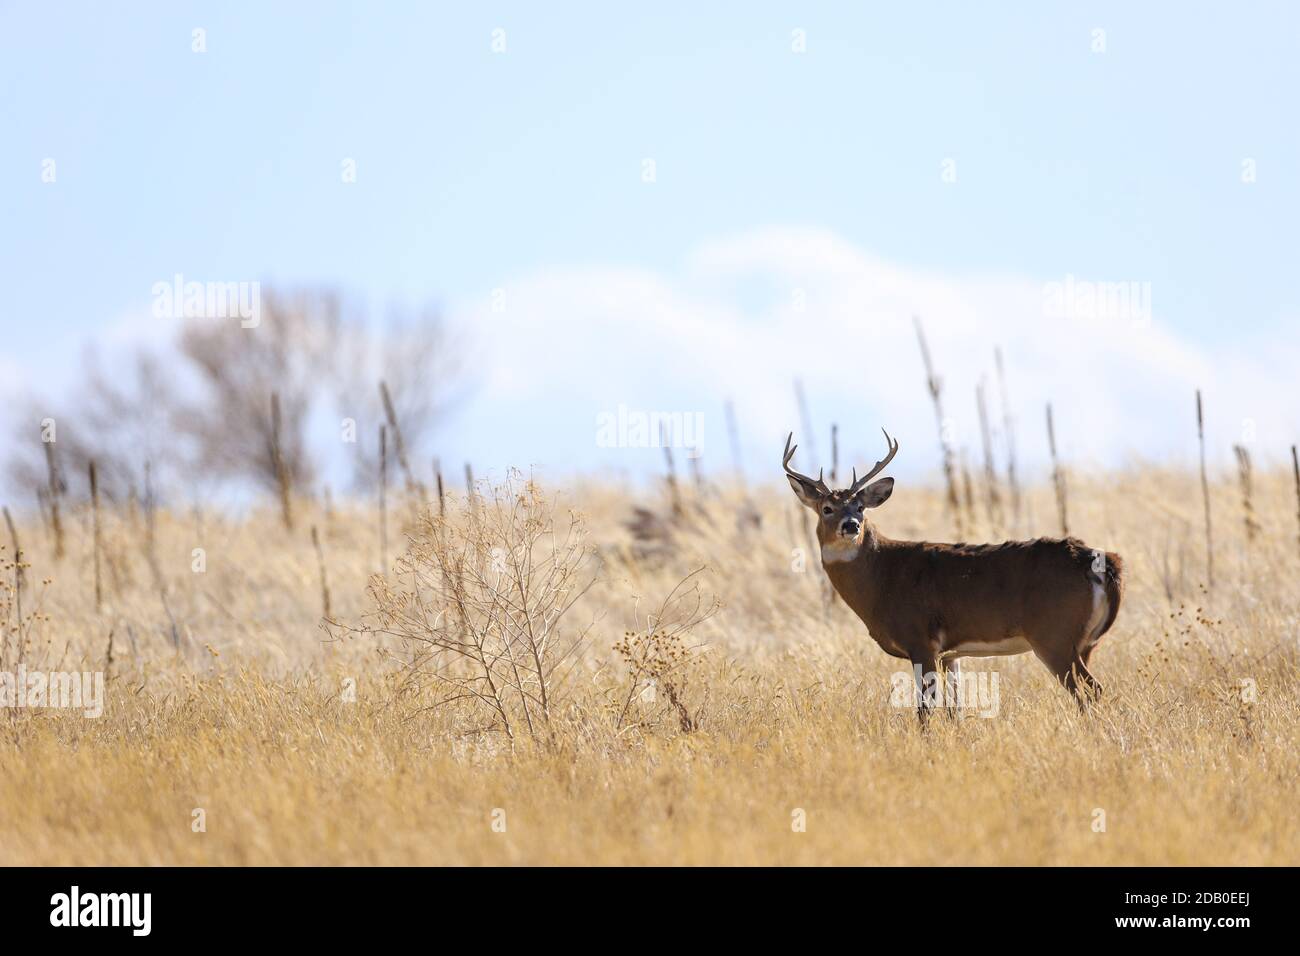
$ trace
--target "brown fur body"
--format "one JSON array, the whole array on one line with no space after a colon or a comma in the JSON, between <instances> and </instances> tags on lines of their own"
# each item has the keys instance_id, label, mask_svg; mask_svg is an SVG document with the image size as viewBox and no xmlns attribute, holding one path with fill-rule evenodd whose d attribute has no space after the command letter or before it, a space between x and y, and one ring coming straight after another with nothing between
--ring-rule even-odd
<instances>
[{"instance_id":1,"label":"brown fur body","mask_svg":"<svg viewBox=\"0 0 1300 956\"><path fill-rule=\"evenodd\" d=\"M1114 621L1122 592L1122 561L1116 553L1104 553L1105 569L1100 577L1092 572L1096 554L1076 538L1005 542L997 545L942 544L890 540L877 532L866 535L854 559L823 564L837 592L868 628L873 639L889 654L922 663L944 657L978 656L961 650L1021 639L1055 672L1070 666L1076 653L1084 666L1097 642ZM1103 588L1106 606L1099 623L1088 626L1095 616L1094 585Z\"/></svg>"}]
</instances>

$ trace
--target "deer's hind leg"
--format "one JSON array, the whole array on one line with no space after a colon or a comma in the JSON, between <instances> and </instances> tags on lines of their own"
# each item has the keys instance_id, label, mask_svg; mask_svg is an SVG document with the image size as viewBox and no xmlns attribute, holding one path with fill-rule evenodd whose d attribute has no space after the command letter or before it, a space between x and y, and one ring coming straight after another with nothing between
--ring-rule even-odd
<instances>
[{"instance_id":1,"label":"deer's hind leg","mask_svg":"<svg viewBox=\"0 0 1300 956\"><path fill-rule=\"evenodd\" d=\"M1101 684L1090 672L1078 649L1078 642L1064 634L1049 644L1032 644L1035 655L1043 662L1063 686L1072 693L1082 709L1090 702L1100 698L1103 689Z\"/></svg>"},{"instance_id":2,"label":"deer's hind leg","mask_svg":"<svg viewBox=\"0 0 1300 956\"><path fill-rule=\"evenodd\" d=\"M1088 666L1092 652L1097 646L1098 641L1092 641L1080 649L1079 656L1085 668Z\"/></svg>"},{"instance_id":3,"label":"deer's hind leg","mask_svg":"<svg viewBox=\"0 0 1300 956\"><path fill-rule=\"evenodd\" d=\"M944 698L946 713L954 718L962 716L959 706L961 702L961 672L960 659L954 656L943 659L942 664L944 671Z\"/></svg>"},{"instance_id":4,"label":"deer's hind leg","mask_svg":"<svg viewBox=\"0 0 1300 956\"><path fill-rule=\"evenodd\" d=\"M1075 696L1080 702L1081 706L1088 702L1100 699L1103 689L1101 683L1092 675L1082 657L1076 653L1064 681L1065 685Z\"/></svg>"}]
</instances>

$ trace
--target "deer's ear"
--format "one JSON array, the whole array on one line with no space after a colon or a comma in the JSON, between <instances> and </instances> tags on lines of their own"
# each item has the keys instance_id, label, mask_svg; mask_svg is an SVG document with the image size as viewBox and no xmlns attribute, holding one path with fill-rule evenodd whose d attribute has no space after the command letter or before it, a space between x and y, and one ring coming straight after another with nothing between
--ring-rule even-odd
<instances>
[{"instance_id":1,"label":"deer's ear","mask_svg":"<svg viewBox=\"0 0 1300 956\"><path fill-rule=\"evenodd\" d=\"M821 503L822 497L812 486L801 481L794 476L786 474L789 482L796 495L804 505L817 511Z\"/></svg>"},{"instance_id":2,"label":"deer's ear","mask_svg":"<svg viewBox=\"0 0 1300 956\"><path fill-rule=\"evenodd\" d=\"M884 503L892 494L894 479L890 477L886 477L874 482L861 491L857 496L864 508L875 508Z\"/></svg>"}]
</instances>

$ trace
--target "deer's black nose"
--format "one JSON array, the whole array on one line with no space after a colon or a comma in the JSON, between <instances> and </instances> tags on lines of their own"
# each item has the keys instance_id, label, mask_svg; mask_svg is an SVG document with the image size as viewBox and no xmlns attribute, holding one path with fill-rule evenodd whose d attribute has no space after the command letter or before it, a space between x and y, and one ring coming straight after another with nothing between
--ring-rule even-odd
<instances>
[{"instance_id":1,"label":"deer's black nose","mask_svg":"<svg viewBox=\"0 0 1300 956\"><path fill-rule=\"evenodd\" d=\"M849 535L856 535L860 527L859 521L850 519L843 522L841 529L842 533Z\"/></svg>"}]
</instances>

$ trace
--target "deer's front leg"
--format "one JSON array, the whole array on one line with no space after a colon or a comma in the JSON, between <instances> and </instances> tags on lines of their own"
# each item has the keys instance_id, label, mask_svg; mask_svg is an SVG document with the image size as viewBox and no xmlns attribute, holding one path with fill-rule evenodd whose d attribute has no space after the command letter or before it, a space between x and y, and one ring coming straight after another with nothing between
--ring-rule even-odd
<instances>
[{"instance_id":1,"label":"deer's front leg","mask_svg":"<svg viewBox=\"0 0 1300 956\"><path fill-rule=\"evenodd\" d=\"M924 726L930 712L942 704L943 693L937 655L928 651L911 657L912 668L917 690L917 710L922 726Z\"/></svg>"}]
</instances>

